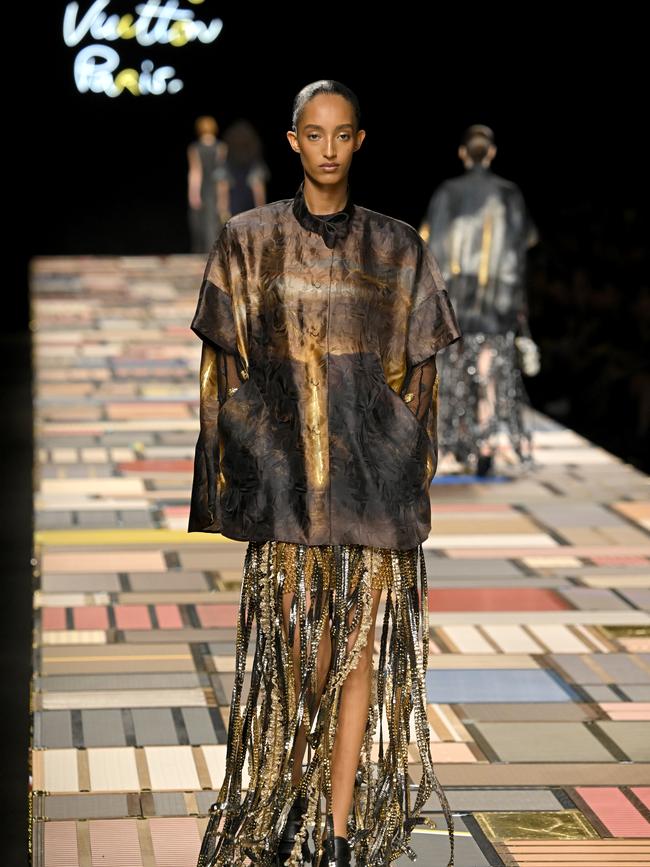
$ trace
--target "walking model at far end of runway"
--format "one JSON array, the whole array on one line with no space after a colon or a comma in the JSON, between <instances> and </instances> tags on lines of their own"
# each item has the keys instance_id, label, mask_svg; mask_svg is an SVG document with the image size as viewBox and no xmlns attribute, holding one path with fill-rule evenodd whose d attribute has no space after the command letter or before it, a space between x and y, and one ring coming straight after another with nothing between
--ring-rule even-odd
<instances>
[{"instance_id":1,"label":"walking model at far end of runway","mask_svg":"<svg viewBox=\"0 0 650 867\"><path fill-rule=\"evenodd\" d=\"M234 215L267 203L267 184L270 177L270 171L264 159L261 139L250 122L244 119L239 119L230 125L224 133L223 137L228 149L227 156L217 184L220 220L224 223Z\"/></svg>"},{"instance_id":2,"label":"walking model at far end of runway","mask_svg":"<svg viewBox=\"0 0 650 867\"><path fill-rule=\"evenodd\" d=\"M224 779L210 814L199 857L199 867L231 867L235 865L349 867L352 851L357 867L386 867L404 854L415 857L409 840L431 795L440 801L450 841L449 867L454 863L453 817L432 763L426 689L429 642L427 577L423 545L431 530L430 484L437 467L437 352L462 336L437 263L413 225L354 203L348 181L352 158L365 139L357 97L339 81L322 80L303 87L294 100L288 143L301 160L304 177L294 196L240 212L228 220L210 252L191 329L203 340L200 371L200 419L188 529L247 541L237 624L235 670L228 729ZM373 665L376 615L386 592L377 671ZM247 652L255 623L255 649L248 678ZM418 783L411 776L413 759L418 765Z\"/></svg>"},{"instance_id":3,"label":"walking model at far end of runway","mask_svg":"<svg viewBox=\"0 0 650 867\"><path fill-rule=\"evenodd\" d=\"M438 261L464 337L440 356L441 389L438 434L441 451L449 451L470 470L481 476L492 474L499 442L505 434L512 456L524 467L532 465L532 434L523 418L528 399L521 374L533 376L539 371L539 355L529 329L526 284L526 250L538 242L538 231L528 212L519 186L491 171L491 163L496 153L493 130L477 123L464 131L458 153L466 169L463 175L445 180L434 192L419 232Z\"/></svg>"},{"instance_id":4,"label":"walking model at far end of runway","mask_svg":"<svg viewBox=\"0 0 650 867\"><path fill-rule=\"evenodd\" d=\"M228 148L225 142L217 137L219 129L217 122L213 116L204 115L197 118L195 122L196 139L187 148L188 171L187 182L188 216L192 253L205 253L209 252L222 225L218 214L217 187L219 180L225 177L225 162Z\"/></svg>"}]
</instances>

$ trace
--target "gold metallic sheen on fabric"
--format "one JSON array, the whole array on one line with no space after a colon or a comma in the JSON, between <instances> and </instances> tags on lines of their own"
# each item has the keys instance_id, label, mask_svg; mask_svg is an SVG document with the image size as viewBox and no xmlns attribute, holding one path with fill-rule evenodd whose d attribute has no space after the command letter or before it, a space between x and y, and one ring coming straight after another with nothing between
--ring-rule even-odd
<instances>
[{"instance_id":1,"label":"gold metallic sheen on fabric","mask_svg":"<svg viewBox=\"0 0 650 867\"><path fill-rule=\"evenodd\" d=\"M478 285L484 289L487 285L489 277L490 253L492 241L493 223L494 218L491 212L487 212L484 218L478 274Z\"/></svg>"},{"instance_id":2,"label":"gold metallic sheen on fabric","mask_svg":"<svg viewBox=\"0 0 650 867\"><path fill-rule=\"evenodd\" d=\"M306 391L306 412L305 425L307 436L303 443L308 483L316 490L322 490L329 481L328 426L327 422L326 391L323 387L322 375L320 373L323 363L322 352L315 347L306 360L307 376Z\"/></svg>"},{"instance_id":3,"label":"gold metallic sheen on fabric","mask_svg":"<svg viewBox=\"0 0 650 867\"><path fill-rule=\"evenodd\" d=\"M307 805L288 865L302 867L301 845L306 839L317 852L324 834L334 835L331 818L331 753L337 730L342 686L370 640L373 577L381 572L387 585L378 660L373 673L367 723L355 781L347 834L358 866L385 867L404 855L415 857L409 841L414 827L423 820L422 809L433 792L439 798L448 827L450 851L447 867L454 865L454 823L447 799L436 777L431 758L425 682L429 645L428 586L423 549L381 551L367 547L336 545L314 552L307 546L273 541L247 544L237 626L235 669L223 783L210 813L197 867L228 867L243 865L247 856L256 866L271 867L290 807L298 794L307 798ZM307 748L299 786L292 783L293 746L301 722L307 731ZM317 658L327 635L331 646L331 661L319 701L316 685ZM416 787L409 773L410 716L422 775ZM255 628L255 647L248 691L244 690L247 652ZM286 592L293 593L289 632L284 627L283 599ZM246 764L250 781L245 795L242 791L242 771ZM298 690L294 678L294 659L298 667ZM378 572L375 561L379 553L382 563Z\"/></svg>"},{"instance_id":4,"label":"gold metallic sheen on fabric","mask_svg":"<svg viewBox=\"0 0 650 867\"><path fill-rule=\"evenodd\" d=\"M384 589L390 587L392 582L392 549L375 548L369 549L371 564L371 589ZM317 562L319 569L324 571L326 582L331 574L333 569L332 560L334 550L333 546L310 546L305 549L304 575L307 591L311 586L312 576ZM299 549L295 544L277 541L276 546L278 562L278 570L283 570L286 576L284 583L284 592L295 592L295 577L298 572L296 565L296 554ZM350 578L350 588L354 589L360 578L362 562L361 557L358 562L358 569L354 570ZM410 586L412 577L411 572L406 573L407 582Z\"/></svg>"},{"instance_id":5,"label":"gold metallic sheen on fabric","mask_svg":"<svg viewBox=\"0 0 650 867\"><path fill-rule=\"evenodd\" d=\"M429 485L438 461L434 419L419 420L400 395L413 369L462 336L437 263L416 230L407 223L349 202L331 226L307 210L302 187L295 196L237 214L223 226L208 259L191 328L205 343L237 358L242 384L220 407L217 419L212 410L200 413L210 428L201 431L195 452L193 488L188 527L189 532L215 532L244 541L282 540L305 545L351 544L408 550L427 539L430 529ZM212 401L209 386L201 387L201 402Z\"/></svg>"}]
</instances>

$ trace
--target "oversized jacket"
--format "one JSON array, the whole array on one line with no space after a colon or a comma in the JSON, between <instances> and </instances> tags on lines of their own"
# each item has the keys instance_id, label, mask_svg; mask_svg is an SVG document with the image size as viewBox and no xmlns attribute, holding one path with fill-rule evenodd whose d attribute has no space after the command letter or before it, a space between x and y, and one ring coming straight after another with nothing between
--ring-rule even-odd
<instances>
[{"instance_id":1,"label":"oversized jacket","mask_svg":"<svg viewBox=\"0 0 650 867\"><path fill-rule=\"evenodd\" d=\"M350 190L345 208L328 224L306 208L303 182L294 196L231 216L218 236L209 255L191 328L203 342L200 379L200 432L196 446L188 532L219 532L232 539L262 541L273 539L312 545L356 544L401 549L413 548L428 537L431 524L429 487L437 466L437 382L426 424L420 421L401 397L409 370L462 336L437 263L414 226L353 203ZM220 405L216 395L216 353L225 351L237 357L242 385Z\"/></svg>"}]
</instances>

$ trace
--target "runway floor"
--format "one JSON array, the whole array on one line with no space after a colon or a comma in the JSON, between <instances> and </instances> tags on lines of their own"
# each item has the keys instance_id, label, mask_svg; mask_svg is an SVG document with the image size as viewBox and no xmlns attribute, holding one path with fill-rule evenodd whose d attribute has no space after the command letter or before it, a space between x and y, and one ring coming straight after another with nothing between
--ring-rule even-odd
<instances>
[{"instance_id":1,"label":"runway floor","mask_svg":"<svg viewBox=\"0 0 650 867\"><path fill-rule=\"evenodd\" d=\"M34 261L32 276L36 417L34 654L32 760L34 866L49 867L194 867L209 807L222 780L232 674L235 621L245 543L186 531L198 413L199 340L188 330L205 261L198 256L142 258L42 258ZM443 459L431 489L433 528L427 543L431 637L427 684L432 756L455 815L457 867L496 865L596 867L650 864L650 486L647 476L550 419L533 412L537 466L521 475L504 455L492 480L463 477ZM420 864L445 867L449 843L439 803L431 799L426 812L438 828L416 830L411 839Z\"/></svg>"}]
</instances>

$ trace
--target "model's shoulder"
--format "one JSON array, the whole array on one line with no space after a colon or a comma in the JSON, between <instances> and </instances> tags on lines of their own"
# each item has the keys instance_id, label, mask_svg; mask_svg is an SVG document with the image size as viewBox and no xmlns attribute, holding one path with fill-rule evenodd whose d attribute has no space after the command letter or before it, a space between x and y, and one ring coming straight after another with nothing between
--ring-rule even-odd
<instances>
[{"instance_id":1,"label":"model's shoulder","mask_svg":"<svg viewBox=\"0 0 650 867\"><path fill-rule=\"evenodd\" d=\"M438 190L452 191L459 188L463 188L471 179L467 172L446 178L439 184Z\"/></svg>"},{"instance_id":2,"label":"model's shoulder","mask_svg":"<svg viewBox=\"0 0 650 867\"><path fill-rule=\"evenodd\" d=\"M291 199L283 199L252 208L238 213L232 216L226 223L226 227L234 233L264 224L277 222L278 218L285 214L292 201Z\"/></svg>"},{"instance_id":3,"label":"model's shoulder","mask_svg":"<svg viewBox=\"0 0 650 867\"><path fill-rule=\"evenodd\" d=\"M415 227L407 222L398 218L362 206L354 205L361 218L367 221L372 229L379 231L390 231L402 240L406 241L410 240L416 244L420 243L422 239Z\"/></svg>"},{"instance_id":4,"label":"model's shoulder","mask_svg":"<svg viewBox=\"0 0 650 867\"><path fill-rule=\"evenodd\" d=\"M499 190L506 193L510 192L516 194L519 192L519 188L515 181L498 174L491 170L488 175L494 185L499 188Z\"/></svg>"}]
</instances>

